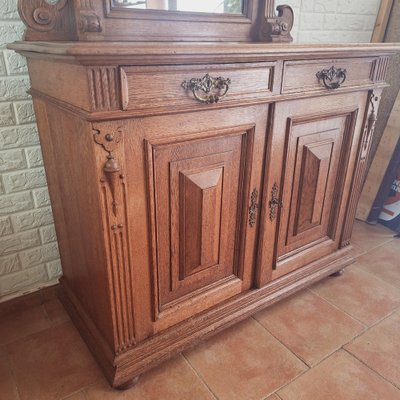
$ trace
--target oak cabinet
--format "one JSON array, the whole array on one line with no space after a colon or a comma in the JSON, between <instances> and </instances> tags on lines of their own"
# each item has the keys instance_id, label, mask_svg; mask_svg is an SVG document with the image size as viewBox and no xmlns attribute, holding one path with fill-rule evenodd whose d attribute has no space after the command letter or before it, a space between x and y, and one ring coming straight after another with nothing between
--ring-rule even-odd
<instances>
[{"instance_id":1,"label":"oak cabinet","mask_svg":"<svg viewBox=\"0 0 400 400\"><path fill-rule=\"evenodd\" d=\"M8 46L27 57L33 98L63 268L60 295L73 320L113 387L124 388L135 383L141 374L183 350L320 279L338 271L354 261L350 251L352 227L390 56L400 50L399 45L383 44L305 46L248 42L252 40L279 42L289 41L293 15L289 6L281 6L276 16L273 0L242 0L243 13L236 15L183 14L149 10L124 9L125 2L106 0L48 2L41 0L19 0L20 13L28 27L24 41Z\"/></svg>"}]
</instances>

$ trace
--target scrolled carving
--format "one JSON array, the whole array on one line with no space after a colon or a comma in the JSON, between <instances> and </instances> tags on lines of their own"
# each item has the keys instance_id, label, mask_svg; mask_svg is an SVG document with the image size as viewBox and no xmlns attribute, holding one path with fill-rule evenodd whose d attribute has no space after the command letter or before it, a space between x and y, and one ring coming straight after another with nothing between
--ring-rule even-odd
<instances>
[{"instance_id":1,"label":"scrolled carving","mask_svg":"<svg viewBox=\"0 0 400 400\"><path fill-rule=\"evenodd\" d=\"M53 4L45 0L18 0L18 10L21 18L27 26L37 31L45 32L53 30L58 20L59 15L61 11L67 4L68 0L59 0Z\"/></svg>"},{"instance_id":2,"label":"scrolled carving","mask_svg":"<svg viewBox=\"0 0 400 400\"><path fill-rule=\"evenodd\" d=\"M257 38L259 41L270 42L292 42L293 39L290 33L294 22L294 13L292 8L287 5L281 5L276 8L277 12L276 16L273 5L274 2L266 2L265 9L257 29Z\"/></svg>"}]
</instances>

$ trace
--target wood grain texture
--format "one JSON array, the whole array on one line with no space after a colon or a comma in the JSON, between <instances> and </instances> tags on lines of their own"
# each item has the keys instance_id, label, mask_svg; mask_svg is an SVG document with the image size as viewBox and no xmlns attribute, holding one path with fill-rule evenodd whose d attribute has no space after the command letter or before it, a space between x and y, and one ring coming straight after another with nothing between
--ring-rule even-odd
<instances>
[{"instance_id":1,"label":"wood grain texture","mask_svg":"<svg viewBox=\"0 0 400 400\"><path fill-rule=\"evenodd\" d=\"M244 17L126 11L101 0L68 1L68 18L58 10L64 23L45 33L31 26L27 33L31 39L73 38L75 42L21 42L8 46L27 56L35 107L63 267L62 298L80 332L113 386L124 387L144 372L181 351L290 294L352 263L349 244L356 205L371 141L380 92L384 86L388 57L400 50L400 45L336 45L302 46L230 42L216 43L227 39L248 40L254 35L265 40L290 40L291 10L282 6L275 15L274 2L249 1ZM335 89L327 89L315 74L332 66L346 69L346 81ZM196 93L182 87L182 82L205 77L202 88ZM168 39L214 39L213 43L171 43ZM44 1L20 2L28 13ZM128 41L159 38L165 43Z\"/></svg>"}]
</instances>

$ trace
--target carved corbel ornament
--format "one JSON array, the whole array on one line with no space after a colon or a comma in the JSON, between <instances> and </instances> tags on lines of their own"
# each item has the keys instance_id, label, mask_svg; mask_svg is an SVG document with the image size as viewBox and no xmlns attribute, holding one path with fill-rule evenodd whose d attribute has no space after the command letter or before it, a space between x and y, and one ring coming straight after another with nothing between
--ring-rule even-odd
<instances>
[{"instance_id":1,"label":"carved corbel ornament","mask_svg":"<svg viewBox=\"0 0 400 400\"><path fill-rule=\"evenodd\" d=\"M45 32L53 30L58 20L61 11L67 4L68 0L58 0L57 2L48 0L18 0L18 11L21 18L27 26L36 31Z\"/></svg>"},{"instance_id":2,"label":"carved corbel ornament","mask_svg":"<svg viewBox=\"0 0 400 400\"><path fill-rule=\"evenodd\" d=\"M83 33L87 33L102 32L102 28L101 21L100 17L96 14L95 9L93 5L92 0L80 0L80 7L79 26L79 30Z\"/></svg>"},{"instance_id":3,"label":"carved corbel ornament","mask_svg":"<svg viewBox=\"0 0 400 400\"><path fill-rule=\"evenodd\" d=\"M114 153L122 137L122 128L118 128L113 130L104 132L98 129L94 129L94 139L96 143L102 146L104 150L108 153L106 161L103 168L105 178L101 178L101 182L104 183L107 181L111 193L112 201L112 209L115 217L117 214L118 205L117 198L117 187L120 181L124 179L124 176L120 172L121 169Z\"/></svg>"},{"instance_id":4,"label":"carved corbel ornament","mask_svg":"<svg viewBox=\"0 0 400 400\"><path fill-rule=\"evenodd\" d=\"M278 13L276 14L274 8L274 1L265 0L264 11L261 15L262 19L258 25L257 40L265 42L292 42L293 39L290 33L293 26L294 18L294 13L292 8L287 5L281 5L276 8Z\"/></svg>"}]
</instances>

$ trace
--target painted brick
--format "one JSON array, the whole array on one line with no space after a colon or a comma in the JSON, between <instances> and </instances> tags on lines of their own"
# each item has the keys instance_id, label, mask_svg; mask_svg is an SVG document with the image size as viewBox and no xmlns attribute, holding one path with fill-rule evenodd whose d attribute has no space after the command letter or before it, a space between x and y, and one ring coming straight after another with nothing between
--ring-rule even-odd
<instances>
[{"instance_id":1,"label":"painted brick","mask_svg":"<svg viewBox=\"0 0 400 400\"><path fill-rule=\"evenodd\" d=\"M0 217L0 237L3 236L9 235L13 233L12 227L11 225L11 221L9 217Z\"/></svg>"},{"instance_id":2,"label":"painted brick","mask_svg":"<svg viewBox=\"0 0 400 400\"><path fill-rule=\"evenodd\" d=\"M17 126L5 128L0 128L0 148L5 149L35 145L39 144L39 138L36 125L26 125L22 126Z\"/></svg>"},{"instance_id":3,"label":"painted brick","mask_svg":"<svg viewBox=\"0 0 400 400\"><path fill-rule=\"evenodd\" d=\"M4 185L7 192L15 192L30 189L46 186L46 180L45 173L43 168L38 168L20 172L4 174L3 179Z\"/></svg>"},{"instance_id":4,"label":"painted brick","mask_svg":"<svg viewBox=\"0 0 400 400\"><path fill-rule=\"evenodd\" d=\"M4 276L2 278L0 281L0 295L4 296L4 295L21 291L28 288L48 281L48 278L45 266L44 265L40 265L26 270L19 271L15 273Z\"/></svg>"},{"instance_id":5,"label":"painted brick","mask_svg":"<svg viewBox=\"0 0 400 400\"><path fill-rule=\"evenodd\" d=\"M12 222L13 227L15 232L19 232L51 224L53 221L52 212L50 206L45 208L37 209L27 211L19 214L15 214L11 216Z\"/></svg>"},{"instance_id":6,"label":"painted brick","mask_svg":"<svg viewBox=\"0 0 400 400\"><path fill-rule=\"evenodd\" d=\"M314 9L314 0L302 0L301 3L301 12L312 12Z\"/></svg>"},{"instance_id":7,"label":"painted brick","mask_svg":"<svg viewBox=\"0 0 400 400\"><path fill-rule=\"evenodd\" d=\"M12 254L14 255L4 257L0 257L0 276L1 276L15 272L21 269L21 267L19 259L17 254Z\"/></svg>"},{"instance_id":8,"label":"painted brick","mask_svg":"<svg viewBox=\"0 0 400 400\"><path fill-rule=\"evenodd\" d=\"M9 75L28 74L28 70L27 65L26 58L19 54L13 51L9 50L5 51L4 50L4 55L7 67L8 73Z\"/></svg>"},{"instance_id":9,"label":"painted brick","mask_svg":"<svg viewBox=\"0 0 400 400\"><path fill-rule=\"evenodd\" d=\"M2 0L0 4L0 13L1 19L3 19L18 20L19 18L17 7L17 1L15 0Z\"/></svg>"},{"instance_id":10,"label":"painted brick","mask_svg":"<svg viewBox=\"0 0 400 400\"><path fill-rule=\"evenodd\" d=\"M12 150L0 151L0 172L16 170L26 168L26 162L23 150L15 149L17 150Z\"/></svg>"},{"instance_id":11,"label":"painted brick","mask_svg":"<svg viewBox=\"0 0 400 400\"><path fill-rule=\"evenodd\" d=\"M9 254L32 247L40 245L40 239L39 234L37 230L32 230L34 231L25 232L18 234L11 235L4 238L0 241L0 256Z\"/></svg>"},{"instance_id":12,"label":"painted brick","mask_svg":"<svg viewBox=\"0 0 400 400\"><path fill-rule=\"evenodd\" d=\"M14 103L15 107L15 113L19 124L22 124L35 122L35 118L33 106L32 102L28 101L30 102L22 102Z\"/></svg>"},{"instance_id":13,"label":"painted brick","mask_svg":"<svg viewBox=\"0 0 400 400\"><path fill-rule=\"evenodd\" d=\"M16 122L16 120L13 108L12 103L0 103L0 126L5 126L14 125Z\"/></svg>"},{"instance_id":14,"label":"painted brick","mask_svg":"<svg viewBox=\"0 0 400 400\"><path fill-rule=\"evenodd\" d=\"M337 0L314 0L314 5L313 9L315 12L322 13L329 13L336 12L337 10ZM304 3L305 0L303 0Z\"/></svg>"},{"instance_id":15,"label":"painted brick","mask_svg":"<svg viewBox=\"0 0 400 400\"><path fill-rule=\"evenodd\" d=\"M28 162L29 168L42 166L43 164L42 154L40 146L29 148L25 149L26 155L27 160Z\"/></svg>"},{"instance_id":16,"label":"painted brick","mask_svg":"<svg viewBox=\"0 0 400 400\"><path fill-rule=\"evenodd\" d=\"M35 206L39 208L40 207L49 206L50 204L50 200L48 190L46 186L45 188L37 189L33 191L33 195L35 203Z\"/></svg>"},{"instance_id":17,"label":"painted brick","mask_svg":"<svg viewBox=\"0 0 400 400\"><path fill-rule=\"evenodd\" d=\"M5 76L7 73L5 62L5 60L3 56L3 52L0 51L0 76Z\"/></svg>"},{"instance_id":18,"label":"painted brick","mask_svg":"<svg viewBox=\"0 0 400 400\"><path fill-rule=\"evenodd\" d=\"M23 268L29 268L35 265L54 260L58 259L59 257L58 247L56 242L48 244L28 250L19 253L19 257Z\"/></svg>"},{"instance_id":19,"label":"painted brick","mask_svg":"<svg viewBox=\"0 0 400 400\"><path fill-rule=\"evenodd\" d=\"M21 76L17 77L8 77L0 79L0 101L6 101L23 100L31 98L27 92L29 88L29 80L25 77Z\"/></svg>"},{"instance_id":20,"label":"painted brick","mask_svg":"<svg viewBox=\"0 0 400 400\"><path fill-rule=\"evenodd\" d=\"M337 14L335 15L324 15L324 19L323 26L325 30L351 31L356 30L364 30L366 26L365 20L369 16L361 15L352 16L354 15L341 15ZM369 26L368 29L372 29ZM353 33L350 34L353 35Z\"/></svg>"},{"instance_id":21,"label":"painted brick","mask_svg":"<svg viewBox=\"0 0 400 400\"><path fill-rule=\"evenodd\" d=\"M23 34L25 30L25 28L22 22L18 22L6 23L2 22L0 26L0 48L5 48L6 44L19 40L23 37Z\"/></svg>"},{"instance_id":22,"label":"painted brick","mask_svg":"<svg viewBox=\"0 0 400 400\"><path fill-rule=\"evenodd\" d=\"M54 225L51 225L47 226L40 228L40 234L42 243L44 244L52 242L57 241L56 231Z\"/></svg>"},{"instance_id":23,"label":"painted brick","mask_svg":"<svg viewBox=\"0 0 400 400\"><path fill-rule=\"evenodd\" d=\"M56 260L46 263L46 266L49 279L51 280L59 278L62 274L62 271L61 262L58 258L58 260Z\"/></svg>"},{"instance_id":24,"label":"painted brick","mask_svg":"<svg viewBox=\"0 0 400 400\"><path fill-rule=\"evenodd\" d=\"M319 30L323 29L324 25L324 19L325 15L323 14L311 13L302 13L300 19L300 25L302 29L313 30Z\"/></svg>"},{"instance_id":25,"label":"painted brick","mask_svg":"<svg viewBox=\"0 0 400 400\"><path fill-rule=\"evenodd\" d=\"M29 192L23 192L19 193L10 195L0 196L0 215L8 215L16 212L23 211L33 208L34 204L32 196Z\"/></svg>"},{"instance_id":26,"label":"painted brick","mask_svg":"<svg viewBox=\"0 0 400 400\"><path fill-rule=\"evenodd\" d=\"M348 13L357 15L364 14L377 15L379 8L380 4L380 0L364 0L360 1L350 0L338 0L338 6L337 8L339 12L344 14Z\"/></svg>"}]
</instances>

